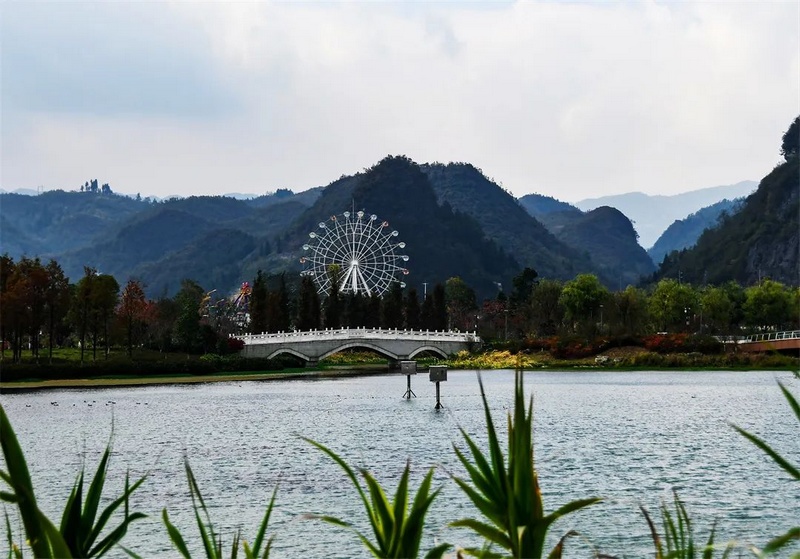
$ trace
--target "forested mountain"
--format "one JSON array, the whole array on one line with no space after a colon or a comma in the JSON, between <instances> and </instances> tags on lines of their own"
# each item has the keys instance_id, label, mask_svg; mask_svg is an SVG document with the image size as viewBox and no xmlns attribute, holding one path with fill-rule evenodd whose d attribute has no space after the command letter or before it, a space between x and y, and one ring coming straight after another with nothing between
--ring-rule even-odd
<instances>
[{"instance_id":1,"label":"forested mountain","mask_svg":"<svg viewBox=\"0 0 800 559\"><path fill-rule=\"evenodd\" d=\"M738 213L725 216L715 228L705 230L693 248L671 253L665 259L655 277L682 277L685 281L698 284L707 282L717 284L733 279L745 285L753 284L766 277L788 285L797 286L800 282L800 266L797 258L800 252L800 163L796 152L763 179L756 191L746 199Z\"/></svg>"},{"instance_id":2,"label":"forested mountain","mask_svg":"<svg viewBox=\"0 0 800 559\"><path fill-rule=\"evenodd\" d=\"M518 262L489 239L475 220L445 204L440 206L430 181L419 165L403 156L386 158L367 171L351 177L345 177L326 187L318 201L300 217L281 240L283 246L297 262L302 253L299 249L308 238L308 233L318 229L318 224L346 210L364 210L388 221L391 227L399 232L399 239L406 243L405 251L410 258L408 265L411 273L403 279L422 293L424 281L430 285L458 275L482 296L492 296L497 292L496 281L510 286L510 280L520 269Z\"/></svg>"},{"instance_id":3,"label":"forested mountain","mask_svg":"<svg viewBox=\"0 0 800 559\"><path fill-rule=\"evenodd\" d=\"M556 212L566 212L583 213L580 209L570 204L560 201L555 198L534 193L523 196L518 200L520 204L529 214L538 219L542 216Z\"/></svg>"},{"instance_id":4,"label":"forested mountain","mask_svg":"<svg viewBox=\"0 0 800 559\"><path fill-rule=\"evenodd\" d=\"M538 221L526 212L516 199L496 184L488 180L477 168L465 163L452 163L447 165L437 164L420 165L421 169L427 176L435 192L439 204L449 206L454 210L468 215L480 225L486 237L492 240L513 256L521 266L534 268L540 276L565 280L573 278L578 273L600 271L582 249L575 249L556 238Z\"/></svg>"},{"instance_id":5,"label":"forested mountain","mask_svg":"<svg viewBox=\"0 0 800 559\"><path fill-rule=\"evenodd\" d=\"M616 207L632 221L640 239L640 244L646 248L651 247L670 224L677 220L723 199L731 199L746 196L755 190L757 183L753 181L743 181L735 184L701 189L674 195L650 195L638 192L581 200L574 205L585 211L604 206Z\"/></svg>"},{"instance_id":6,"label":"forested mountain","mask_svg":"<svg viewBox=\"0 0 800 559\"><path fill-rule=\"evenodd\" d=\"M659 238L653 246L647 251L653 262L657 265L661 263L666 255L675 250L680 250L694 246L700 236L705 229L715 226L723 215L728 215L737 212L744 199L739 198L734 200L723 200L717 203L699 210L683 219L674 221Z\"/></svg>"},{"instance_id":7,"label":"forested mountain","mask_svg":"<svg viewBox=\"0 0 800 559\"><path fill-rule=\"evenodd\" d=\"M571 210L551 213L540 216L541 221L559 240L572 247L580 247L589 255L596 266L598 276L605 279L606 285L615 289L623 289L628 285L636 285L645 277L651 275L655 268L650 258L637 241L637 235L630 220L617 209L605 206L585 213L578 210Z\"/></svg>"}]
</instances>

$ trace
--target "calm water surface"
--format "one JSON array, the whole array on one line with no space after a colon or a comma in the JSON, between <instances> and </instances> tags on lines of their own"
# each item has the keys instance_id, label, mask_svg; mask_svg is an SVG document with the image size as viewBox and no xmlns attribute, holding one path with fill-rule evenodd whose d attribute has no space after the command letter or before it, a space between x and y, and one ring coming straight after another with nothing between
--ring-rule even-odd
<instances>
[{"instance_id":1,"label":"calm water surface","mask_svg":"<svg viewBox=\"0 0 800 559\"><path fill-rule=\"evenodd\" d=\"M197 552L199 548L183 467L184 455L189 459L215 522L228 541L236 528L242 527L245 540L253 537L274 486L280 487L271 531L276 535L275 557L362 557L366 555L352 534L307 517L313 514L333 515L360 523L364 515L355 492L337 465L298 436L313 438L338 452L354 465L366 467L392 491L408 459L416 485L429 467L436 467L435 481L444 488L430 511L425 550L441 541L470 546L477 542L470 532L447 527L449 522L476 514L449 476L464 474L451 448L462 443L459 426L485 444L484 419L475 371L450 371L441 393L445 410L434 411L434 388L425 375L412 376L417 399L403 400L406 378L391 374L336 379L221 383L107 389L42 391L1 396L28 459L40 506L57 521L81 463L93 470L113 430L113 451L108 488L121 492L125 473L149 476L134 498L135 508L151 515L131 528L125 544L144 557L176 556L159 518L164 506ZM729 426L732 422L765 438L795 463L800 461L798 426L775 381L782 380L794 394L800 394L800 381L788 372L525 372L526 389L535 396L535 453L547 511L574 499L601 496L604 502L558 522L553 534L576 528L583 538L570 540L566 557L590 557L592 545L606 553L630 557L652 555L647 526L638 508L641 504L653 512L674 487L686 501L700 538L706 538L712 521L718 522L718 541L735 539L760 545L798 522L800 487ZM505 430L505 414L513 402L514 371L489 371L482 375L498 429Z\"/></svg>"}]
</instances>

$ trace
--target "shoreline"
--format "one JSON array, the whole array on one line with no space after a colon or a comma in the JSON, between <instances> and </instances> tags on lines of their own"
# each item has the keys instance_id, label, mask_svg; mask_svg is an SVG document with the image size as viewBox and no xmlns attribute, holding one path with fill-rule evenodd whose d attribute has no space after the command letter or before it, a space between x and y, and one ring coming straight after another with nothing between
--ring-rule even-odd
<instances>
[{"instance_id":1,"label":"shoreline","mask_svg":"<svg viewBox=\"0 0 800 559\"><path fill-rule=\"evenodd\" d=\"M306 380L392 374L400 374L399 371L392 371L389 367L372 364L361 364L357 365L339 365L324 369L265 372L245 372L224 374L114 378L61 379L0 382L0 394L6 394L53 389L110 388L226 382L261 381ZM572 365L522 368L523 371L566 371L579 373L616 371L621 372L681 370L685 372L700 371L734 371L745 372L765 369L761 368L701 367L691 368L657 367L622 367L572 364ZM449 370L473 370L470 368L454 367ZM769 368L769 370L783 370L794 371L794 368L778 369ZM480 369L488 371L500 369Z\"/></svg>"}]
</instances>

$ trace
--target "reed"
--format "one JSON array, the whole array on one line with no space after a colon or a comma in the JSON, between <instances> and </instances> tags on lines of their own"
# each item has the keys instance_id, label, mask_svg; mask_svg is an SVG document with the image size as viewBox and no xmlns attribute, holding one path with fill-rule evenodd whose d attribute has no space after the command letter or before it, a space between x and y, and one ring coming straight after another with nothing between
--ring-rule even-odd
<instances>
[{"instance_id":1,"label":"reed","mask_svg":"<svg viewBox=\"0 0 800 559\"><path fill-rule=\"evenodd\" d=\"M64 507L61 523L58 529L39 509L23 452L4 409L0 405L0 440L7 471L0 471L0 476L12 490L0 492L0 499L6 502L16 504L22 519L28 544L36 557L48 558L85 557L102 557L124 538L131 523L146 516L142 512L130 512L129 497L144 482L145 476L131 485L127 474L123 493L100 512L99 506L105 483L111 449L109 442L84 497L85 474L82 468ZM121 523L101 537L110 519L122 507L123 516ZM23 554L14 543L7 518L7 538L10 549L19 551L18 556Z\"/></svg>"},{"instance_id":2,"label":"reed","mask_svg":"<svg viewBox=\"0 0 800 559\"><path fill-rule=\"evenodd\" d=\"M736 425L731 425L734 429L763 451L795 481L800 481L800 468L791 463L762 439ZM755 550L756 555L764 557L781 552L790 546L794 541L800 541L800 525L791 528L785 533L770 540L761 551ZM800 405L794 395L779 381L778 385L798 421L800 422ZM790 556L794 559L800 559L800 552L796 552Z\"/></svg>"},{"instance_id":3,"label":"reed","mask_svg":"<svg viewBox=\"0 0 800 559\"><path fill-rule=\"evenodd\" d=\"M414 558L418 557L423 535L424 521L431 504L439 493L440 488L431 492L433 469L432 467L425 476L409 508L409 478L410 464L407 462L396 491L393 503L388 499L383 488L365 468L359 470L367 486L366 490L362 487L354 470L336 453L318 442L304 437L303 439L318 448L334 460L344 471L356 489L365 509L375 539L372 541L349 522L330 516L320 516L321 520L353 531L373 556L379 558ZM431 559L441 557L451 546L445 543L436 546L424 556Z\"/></svg>"},{"instance_id":4,"label":"reed","mask_svg":"<svg viewBox=\"0 0 800 559\"><path fill-rule=\"evenodd\" d=\"M454 477L456 482L484 517L483 521L470 518L455 521L452 526L469 528L486 540L488 544L498 546L516 558L539 558L543 556L547 532L556 520L571 513L599 502L599 497L573 501L545 515L534 459L532 431L533 419L533 398L526 411L522 371L516 372L514 407L513 414L508 414L508 462L502 452L480 376L479 381L485 414L489 449L486 456L463 428L461 432L472 455L472 461L454 444L455 453L467 471L472 485L462 478ZM557 559L561 558L565 540L576 533L568 532L549 553L548 558ZM476 556L487 556L492 551L486 548L480 549L465 549L466 553Z\"/></svg>"},{"instance_id":5,"label":"reed","mask_svg":"<svg viewBox=\"0 0 800 559\"><path fill-rule=\"evenodd\" d=\"M642 505L640 508L649 526L654 546L656 559L712 559L714 550L715 527L712 527L710 535L705 545L699 546L695 544L693 526L685 504L680 499L677 492L673 490L673 500L674 512L670 510L666 503L662 503L660 509L664 536L660 535L653 520L646 509ZM734 544L727 544L721 558L726 559L734 548Z\"/></svg>"},{"instance_id":6,"label":"reed","mask_svg":"<svg viewBox=\"0 0 800 559\"><path fill-rule=\"evenodd\" d=\"M222 535L216 532L206 504L187 458L184 463L196 523L205 555L209 559L223 559L225 555ZM277 490L276 486L263 517L252 546L241 538L241 530L237 531L233 536L228 557L236 559L239 553L240 543L243 548L245 559L268 559L274 539L274 535L265 540L266 533L274 506ZM191 559L191 555L185 539L179 530L170 522L166 507L162 512L162 519L173 545L185 559ZM130 556L138 557L127 550Z\"/></svg>"}]
</instances>

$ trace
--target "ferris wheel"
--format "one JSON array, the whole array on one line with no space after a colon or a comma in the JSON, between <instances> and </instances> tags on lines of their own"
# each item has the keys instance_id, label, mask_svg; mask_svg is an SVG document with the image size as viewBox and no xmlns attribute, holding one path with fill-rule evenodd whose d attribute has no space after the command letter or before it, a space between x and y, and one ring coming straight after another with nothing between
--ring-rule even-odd
<instances>
[{"instance_id":1,"label":"ferris wheel","mask_svg":"<svg viewBox=\"0 0 800 559\"><path fill-rule=\"evenodd\" d=\"M309 242L303 245L304 255L300 260L305 266L302 274L313 278L319 293L329 293L332 281L330 267L336 264L339 268L338 284L340 292L367 295L383 295L395 281L403 288L406 284L397 278L410 272L403 265L410 259L407 255L397 252L405 247L405 242L397 242L398 231L391 229L387 221L380 221L375 214L367 215L362 211L352 213L346 211L340 216L331 216L327 222L320 222L317 231L309 233Z\"/></svg>"}]
</instances>

